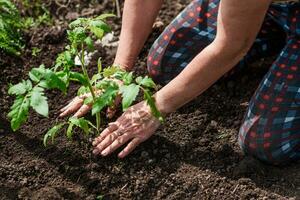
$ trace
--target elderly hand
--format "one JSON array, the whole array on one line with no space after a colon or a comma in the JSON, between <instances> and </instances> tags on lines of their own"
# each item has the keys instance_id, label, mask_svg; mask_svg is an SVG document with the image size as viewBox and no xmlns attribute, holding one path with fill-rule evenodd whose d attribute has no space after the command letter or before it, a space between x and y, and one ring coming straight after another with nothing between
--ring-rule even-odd
<instances>
[{"instance_id":1,"label":"elderly hand","mask_svg":"<svg viewBox=\"0 0 300 200\"><path fill-rule=\"evenodd\" d=\"M84 100L92 95L90 94L92 93L88 93L83 95L75 97L70 103L60 110L60 117L64 117L73 113L75 113L74 116L74 117L78 117L78 118L83 116L89 112L91 110L92 106L91 104L87 105L84 104ZM106 113L108 118L112 118L116 112L116 110L117 106L121 103L122 99L120 94L116 98L114 103L113 106L107 108L107 112ZM112 79L119 85L121 85L123 84L120 80L116 79ZM96 95L101 95L101 91L97 90L99 91L95 91Z\"/></svg>"},{"instance_id":2,"label":"elderly hand","mask_svg":"<svg viewBox=\"0 0 300 200\"><path fill-rule=\"evenodd\" d=\"M126 143L129 142L127 145L118 155L119 158L123 158L133 151L138 145L148 139L157 129L160 125L160 121L154 117L151 113L150 107L144 101L130 107L118 118L116 122L110 124L93 142L94 149L93 152L96 155L100 154L103 156L107 156Z\"/></svg>"}]
</instances>

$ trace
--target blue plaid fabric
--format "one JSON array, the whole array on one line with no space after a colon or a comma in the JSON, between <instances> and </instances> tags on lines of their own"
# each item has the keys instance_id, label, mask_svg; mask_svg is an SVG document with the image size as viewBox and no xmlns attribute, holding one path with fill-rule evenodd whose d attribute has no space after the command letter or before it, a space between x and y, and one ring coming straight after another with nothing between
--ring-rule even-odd
<instances>
[{"instance_id":1,"label":"blue plaid fabric","mask_svg":"<svg viewBox=\"0 0 300 200\"><path fill-rule=\"evenodd\" d=\"M272 65L251 100L239 133L239 143L245 153L271 164L281 164L286 163L291 160L298 160L300 156L300 47L300 3L275 3L270 6L262 27L252 47L242 61L236 66L234 70L243 67L249 63L261 58L273 55L278 55L278 57ZM150 50L147 63L149 74L153 77L155 81L161 84L166 84L181 72L195 56L214 40L216 33L217 19L219 0L194 0L191 4L186 7L170 24L155 42Z\"/></svg>"}]
</instances>

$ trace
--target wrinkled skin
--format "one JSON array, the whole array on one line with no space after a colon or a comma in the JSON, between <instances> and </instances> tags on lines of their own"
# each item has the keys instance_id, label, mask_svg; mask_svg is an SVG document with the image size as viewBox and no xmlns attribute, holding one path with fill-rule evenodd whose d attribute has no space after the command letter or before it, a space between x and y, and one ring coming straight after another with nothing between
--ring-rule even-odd
<instances>
[{"instance_id":1,"label":"wrinkled skin","mask_svg":"<svg viewBox=\"0 0 300 200\"><path fill-rule=\"evenodd\" d=\"M160 125L159 120L154 117L151 113L150 107L143 101L128 108L114 123L110 123L108 127L92 142L94 147L93 154L98 155L107 156L128 142L127 146L118 154L118 158L123 158L133 151L138 145L148 139L157 129ZM83 104L85 98L89 97L90 93L79 97L75 97L69 104L60 110L61 112L60 117L63 117L72 113L75 113L74 116L79 117L83 116L90 110L92 106ZM115 111L113 107L108 110L108 116L111 118ZM115 105L120 104L121 98L117 97Z\"/></svg>"},{"instance_id":2,"label":"wrinkled skin","mask_svg":"<svg viewBox=\"0 0 300 200\"><path fill-rule=\"evenodd\" d=\"M127 110L113 123L109 124L109 127L104 130L100 135L100 136L95 139L93 143L94 149L93 153L97 155L100 154L103 156L107 156L129 141L128 145L118 154L118 158L123 158L133 151L138 145L146 140L151 137L160 125L159 120L152 116L149 106L145 102L141 102L132 106Z\"/></svg>"}]
</instances>

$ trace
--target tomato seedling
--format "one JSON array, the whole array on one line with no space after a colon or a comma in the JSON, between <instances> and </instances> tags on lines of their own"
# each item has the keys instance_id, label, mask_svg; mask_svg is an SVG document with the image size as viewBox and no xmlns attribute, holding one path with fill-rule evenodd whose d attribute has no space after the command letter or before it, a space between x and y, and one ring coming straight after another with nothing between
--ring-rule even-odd
<instances>
[{"instance_id":1,"label":"tomato seedling","mask_svg":"<svg viewBox=\"0 0 300 200\"><path fill-rule=\"evenodd\" d=\"M156 86L152 79L147 76L143 77L139 76L135 78L132 72L127 72L122 70L116 66L112 66L102 69L102 65L100 59L98 59L98 71L91 79L87 72L85 53L94 49L94 42L99 39L102 39L105 34L112 31L104 20L109 17L113 17L115 15L107 14L92 18L80 18L69 24L69 30L67 31L68 39L70 44L66 46L65 51L59 54L53 67L48 69L43 64L37 68L33 68L29 73L29 80L23 80L19 83L10 87L8 93L17 96L8 115L11 120L11 127L15 132L28 118L29 109L31 108L44 117L48 117L49 108L45 91L51 89L59 89L65 94L71 81L77 82L81 85L77 92L78 96L90 94L84 101L84 104L92 104L92 113L96 118L96 125L84 118L70 117L67 121L59 123L52 127L44 136L44 145L46 146L49 139L53 141L55 137L62 128L67 126L66 134L69 139L73 136L73 127L79 127L87 135L92 134L95 132L99 133L101 120L100 114L103 109L114 104L115 99L118 95L122 95L122 108L124 112L136 99L139 93L142 92L145 100L151 109L152 114L162 121L162 116L156 107L152 93ZM81 73L75 68L74 60L76 56L80 59ZM122 85L118 84L116 80L122 81Z\"/></svg>"}]
</instances>

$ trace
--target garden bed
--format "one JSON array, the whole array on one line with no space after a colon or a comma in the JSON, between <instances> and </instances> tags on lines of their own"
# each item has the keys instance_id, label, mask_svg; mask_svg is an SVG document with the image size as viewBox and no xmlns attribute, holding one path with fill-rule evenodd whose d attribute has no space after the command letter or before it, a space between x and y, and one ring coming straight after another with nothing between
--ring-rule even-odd
<instances>
[{"instance_id":1,"label":"garden bed","mask_svg":"<svg viewBox=\"0 0 300 200\"><path fill-rule=\"evenodd\" d=\"M42 142L43 135L57 121L57 111L70 99L75 96L78 85L72 85L66 96L56 91L50 93L48 97L51 110L49 118L43 118L33 113L29 121L17 132L12 132L6 116L13 99L7 95L8 83L16 83L23 79L32 67L36 67L43 63L47 66L53 64L56 55L62 51L66 42L66 34L67 22L80 15L99 14L114 11L111 1L104 0L97 4L86 1L74 1L66 8L60 8L58 4L52 3L47 5L54 19L53 25L44 25L27 31L24 36L26 47L24 53L18 58L0 53L1 84L0 115L0 199L131 199L271 199L300 198L300 164L294 164L288 167L280 168L264 165L249 158L244 158L237 144L237 134L249 101L260 81L270 65L270 61L260 61L229 78L220 81L202 95L167 118L166 123L158 130L154 136L140 146L129 156L125 159L121 160L114 154L106 158L96 157L91 154L90 138L83 138L79 135L80 140L69 141L64 137L58 137L54 145L49 145L46 149ZM136 74L146 74L146 61L147 51L155 39L163 29L188 2L184 0L167 0L160 14L158 20L162 26L154 28L137 62ZM104 64L111 65L116 51L115 47L100 49L96 56L101 56ZM120 31L120 18L110 21L116 36ZM42 50L36 57L32 55L32 47L37 47ZM97 71L96 62L89 66L90 74Z\"/></svg>"}]
</instances>

